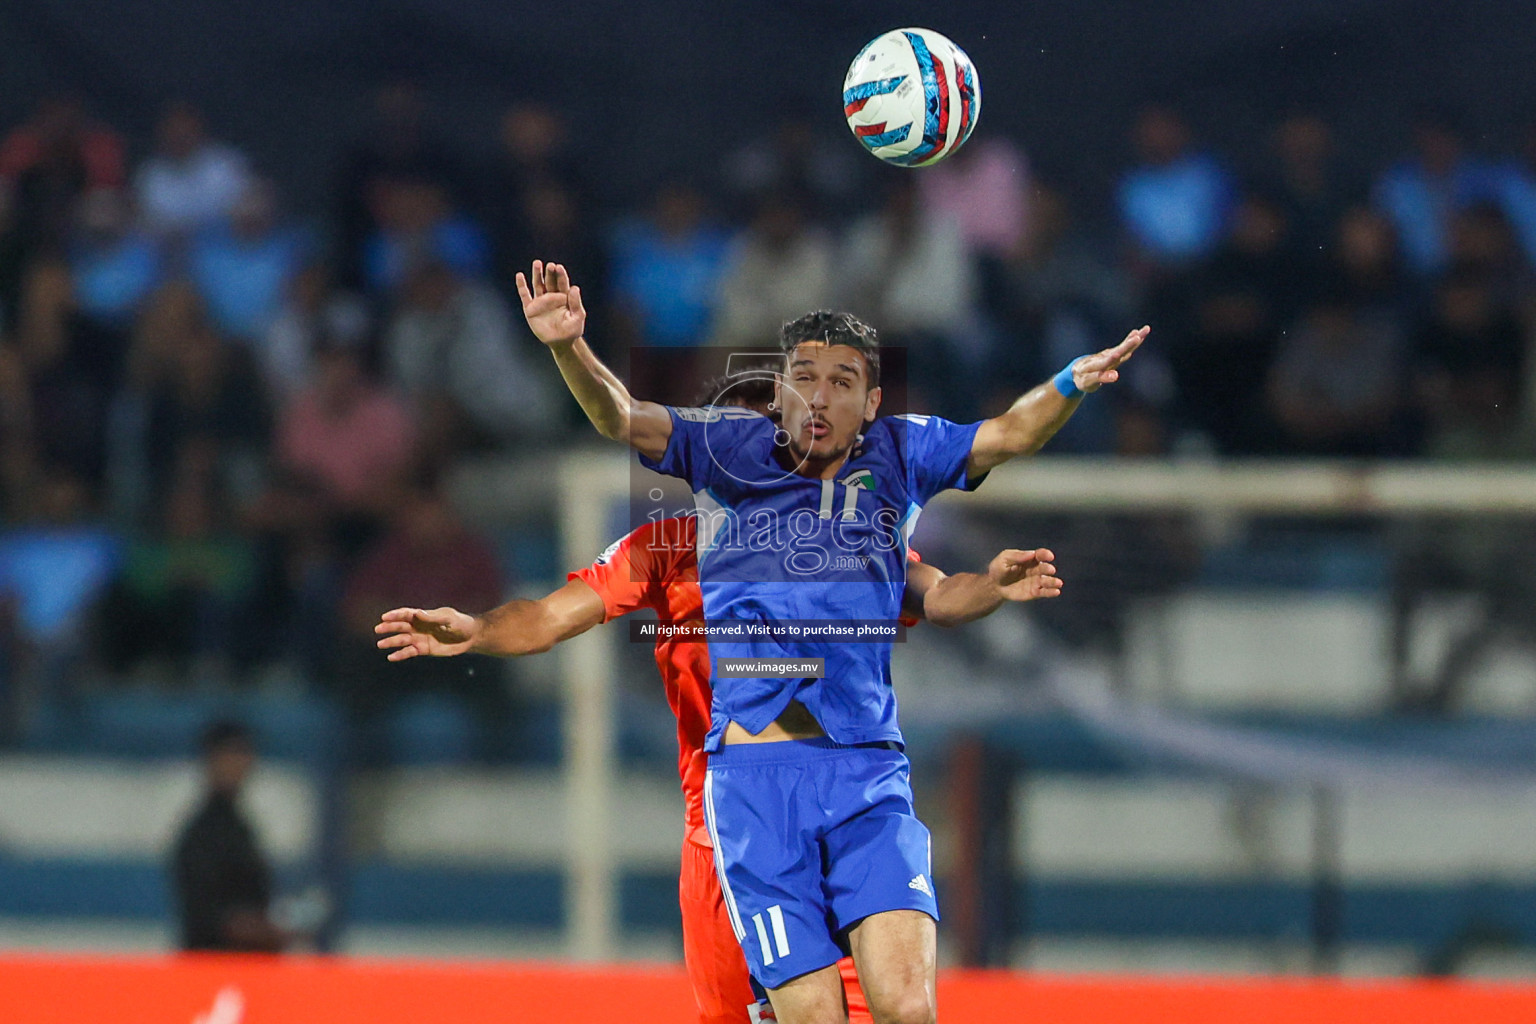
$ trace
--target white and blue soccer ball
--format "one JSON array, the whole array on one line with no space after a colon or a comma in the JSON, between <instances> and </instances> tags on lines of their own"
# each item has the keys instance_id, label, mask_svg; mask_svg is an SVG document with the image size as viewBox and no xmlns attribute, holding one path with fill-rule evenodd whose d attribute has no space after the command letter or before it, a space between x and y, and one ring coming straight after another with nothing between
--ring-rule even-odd
<instances>
[{"instance_id":1,"label":"white and blue soccer ball","mask_svg":"<svg viewBox=\"0 0 1536 1024\"><path fill-rule=\"evenodd\" d=\"M980 114L979 78L969 57L948 38L927 28L903 28L884 33L864 47L853 61L845 79L843 97L845 116L854 134L870 153L889 163L911 167L932 165L958 150L970 135Z\"/></svg>"}]
</instances>

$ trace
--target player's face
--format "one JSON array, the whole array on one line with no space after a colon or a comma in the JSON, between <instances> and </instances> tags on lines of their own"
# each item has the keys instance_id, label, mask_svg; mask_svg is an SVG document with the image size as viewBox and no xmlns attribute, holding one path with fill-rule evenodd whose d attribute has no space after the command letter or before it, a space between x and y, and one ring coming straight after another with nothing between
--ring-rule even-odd
<instances>
[{"instance_id":1,"label":"player's face","mask_svg":"<svg viewBox=\"0 0 1536 1024\"><path fill-rule=\"evenodd\" d=\"M781 425L788 435L788 445L798 460L817 462L834 461L852 449L865 422L873 418L880 402L880 388L868 388L868 368L862 353L852 347L815 342L805 342L795 348L789 359L786 382L781 383L778 404L782 414Z\"/></svg>"}]
</instances>

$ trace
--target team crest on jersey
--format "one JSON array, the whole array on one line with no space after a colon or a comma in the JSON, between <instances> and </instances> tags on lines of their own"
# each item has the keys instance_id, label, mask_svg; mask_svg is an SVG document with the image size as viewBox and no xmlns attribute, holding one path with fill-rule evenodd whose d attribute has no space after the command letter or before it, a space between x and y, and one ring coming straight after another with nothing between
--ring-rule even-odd
<instances>
[{"instance_id":1,"label":"team crest on jersey","mask_svg":"<svg viewBox=\"0 0 1536 1024\"><path fill-rule=\"evenodd\" d=\"M838 481L846 487L870 491L874 491L877 487L877 480L873 472L867 469L861 469Z\"/></svg>"}]
</instances>

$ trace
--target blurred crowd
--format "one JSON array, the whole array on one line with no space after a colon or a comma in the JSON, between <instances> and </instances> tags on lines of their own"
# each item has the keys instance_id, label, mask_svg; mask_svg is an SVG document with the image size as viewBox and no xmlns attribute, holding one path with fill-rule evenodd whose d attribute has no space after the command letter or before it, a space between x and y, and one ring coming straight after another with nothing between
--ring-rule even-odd
<instances>
[{"instance_id":1,"label":"blurred crowd","mask_svg":"<svg viewBox=\"0 0 1536 1024\"><path fill-rule=\"evenodd\" d=\"M1109 345L1145 321L1155 330L1121 387L1085 406L1052 448L1083 453L1518 458L1533 454L1530 344L1536 324L1536 130L1496 152L1471 146L1453 111L1422 110L1402 148L1365 174L1321 113L1296 112L1238 154L1215 152L1174 105L1152 104L1129 118L1124 170L1090 210L1079 193L1032 172L1023 143L984 130L946 164L916 172L886 168L790 105L777 126L724 159L657 182L635 209L609 200L627 170L583 161L579 134L562 111L533 101L512 106L478 150L450 139L419 89L401 82L378 90L371 122L339 147L333 191L321 209L293 209L279 167L259 167L241 150L238 124L212 125L193 102L166 105L152 137L135 146L74 95L44 98L26 121L0 129L0 724L23 721L29 692L17 679L68 679L82 657L114 673L199 669L239 678L281 656L368 706L371 626L385 606L446 603L477 611L498 602L513 582L495 546L460 523L441 493L442 471L465 454L527 455L587 437L549 364L522 326L511 275L536 257L564 262L586 294L592 341L643 396L681 402L719 349L771 346L780 322L815 307L842 306L866 318L907 355L904 407L965 420L991 414L1077 355Z\"/></svg>"}]
</instances>

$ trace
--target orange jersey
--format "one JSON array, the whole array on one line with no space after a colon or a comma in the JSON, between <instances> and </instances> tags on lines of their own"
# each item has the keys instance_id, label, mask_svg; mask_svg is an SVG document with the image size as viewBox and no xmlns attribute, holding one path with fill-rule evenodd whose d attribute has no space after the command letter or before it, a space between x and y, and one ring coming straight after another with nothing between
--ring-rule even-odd
<instances>
[{"instance_id":1,"label":"orange jersey","mask_svg":"<svg viewBox=\"0 0 1536 1024\"><path fill-rule=\"evenodd\" d=\"M697 578L695 540L696 518L683 516L645 523L609 547L592 565L569 574L568 579L580 579L593 588L604 603L604 623L642 608L654 609L661 624L703 623L703 601ZM685 799L685 835L706 848L710 843L703 813L703 787L708 758L703 747L711 722L711 666L708 643L657 636L655 656L668 702L678 722L679 774ZM920 560L914 551L908 557L915 562Z\"/></svg>"},{"instance_id":2,"label":"orange jersey","mask_svg":"<svg viewBox=\"0 0 1536 1024\"><path fill-rule=\"evenodd\" d=\"M569 579L582 579L600 596L604 606L604 622L643 608L654 609L662 625L703 621L702 595L697 582L694 517L688 516L648 522L613 544L592 565L569 574ZM707 758L702 746L710 727L712 689L708 644L658 635L654 656L665 688L666 698L678 724L678 769L685 801L685 833L689 839L707 847L710 843L704 822L702 797Z\"/></svg>"}]
</instances>

